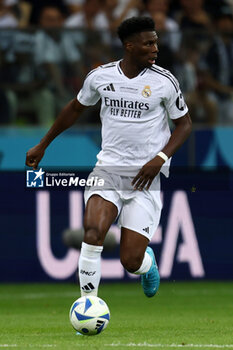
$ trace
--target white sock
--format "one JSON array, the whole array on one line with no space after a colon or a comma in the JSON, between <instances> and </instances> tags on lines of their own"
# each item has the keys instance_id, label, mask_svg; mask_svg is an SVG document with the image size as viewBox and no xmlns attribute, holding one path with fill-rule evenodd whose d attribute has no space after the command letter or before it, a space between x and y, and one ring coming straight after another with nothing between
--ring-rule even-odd
<instances>
[{"instance_id":1,"label":"white sock","mask_svg":"<svg viewBox=\"0 0 233 350\"><path fill-rule=\"evenodd\" d=\"M152 259L150 255L146 252L145 253L142 263L140 267L137 271L134 272L134 274L140 274L138 275L144 274L148 272L152 264Z\"/></svg>"},{"instance_id":2,"label":"white sock","mask_svg":"<svg viewBox=\"0 0 233 350\"><path fill-rule=\"evenodd\" d=\"M83 242L82 245L81 252L79 260L79 280L80 284L81 296L90 295L97 296L98 290L101 274L101 253L103 249L103 246L96 246L87 244Z\"/></svg>"}]
</instances>

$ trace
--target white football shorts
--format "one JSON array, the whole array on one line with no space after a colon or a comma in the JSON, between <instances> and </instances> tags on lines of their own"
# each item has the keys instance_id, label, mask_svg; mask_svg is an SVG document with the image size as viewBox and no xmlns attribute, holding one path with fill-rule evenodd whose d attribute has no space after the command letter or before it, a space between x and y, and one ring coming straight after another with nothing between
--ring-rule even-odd
<instances>
[{"instance_id":1,"label":"white football shorts","mask_svg":"<svg viewBox=\"0 0 233 350\"><path fill-rule=\"evenodd\" d=\"M151 185L149 190L145 190L141 191L133 189L132 183L133 177L123 176L110 173L105 170L95 167L87 179L104 179L104 185L94 184L94 186L86 187L84 194L84 200L86 205L90 197L95 194L115 204L118 210L118 224L120 227L124 227L137 232L141 234L150 240L151 240L159 224L161 214L162 204L160 196L160 173L156 176Z\"/></svg>"}]
</instances>

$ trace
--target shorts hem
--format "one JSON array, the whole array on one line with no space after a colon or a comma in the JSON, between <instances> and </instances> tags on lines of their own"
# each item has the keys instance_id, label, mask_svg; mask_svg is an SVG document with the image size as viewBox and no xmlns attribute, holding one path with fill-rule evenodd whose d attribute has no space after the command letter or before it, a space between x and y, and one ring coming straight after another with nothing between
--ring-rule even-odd
<instances>
[{"instance_id":1,"label":"shorts hem","mask_svg":"<svg viewBox=\"0 0 233 350\"><path fill-rule=\"evenodd\" d=\"M149 240L149 243L152 239L154 234L151 236L146 235L146 233L142 232L138 232L140 231L136 229L128 226L129 225L123 225L119 224L118 226L121 228L123 227L127 229L129 229L136 232L141 235L145 237Z\"/></svg>"},{"instance_id":2,"label":"shorts hem","mask_svg":"<svg viewBox=\"0 0 233 350\"><path fill-rule=\"evenodd\" d=\"M97 191L95 192L95 191L88 194L89 195L84 196L85 206L86 206L89 199L94 195L99 195L99 196L107 201L108 201L115 205L118 211L118 215L116 216L119 216L121 209L116 203L108 198L109 197L104 195L100 192L102 191Z\"/></svg>"}]
</instances>

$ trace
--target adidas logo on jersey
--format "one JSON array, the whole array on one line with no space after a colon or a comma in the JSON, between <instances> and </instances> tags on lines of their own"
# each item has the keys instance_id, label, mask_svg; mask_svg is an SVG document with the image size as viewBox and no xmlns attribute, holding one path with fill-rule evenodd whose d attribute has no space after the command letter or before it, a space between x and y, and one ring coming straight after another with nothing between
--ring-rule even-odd
<instances>
[{"instance_id":1,"label":"adidas logo on jersey","mask_svg":"<svg viewBox=\"0 0 233 350\"><path fill-rule=\"evenodd\" d=\"M103 89L105 91L111 91L115 92L115 89L112 83L110 84Z\"/></svg>"},{"instance_id":2,"label":"adidas logo on jersey","mask_svg":"<svg viewBox=\"0 0 233 350\"><path fill-rule=\"evenodd\" d=\"M143 232L144 231L149 234L149 227L145 227L147 228L143 228Z\"/></svg>"}]
</instances>

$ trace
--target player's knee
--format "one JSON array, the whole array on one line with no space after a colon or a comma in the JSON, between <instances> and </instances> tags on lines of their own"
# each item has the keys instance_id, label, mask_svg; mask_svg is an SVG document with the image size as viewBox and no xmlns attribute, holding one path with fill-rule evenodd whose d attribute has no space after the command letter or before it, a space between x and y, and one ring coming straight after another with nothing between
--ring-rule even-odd
<instances>
[{"instance_id":1,"label":"player's knee","mask_svg":"<svg viewBox=\"0 0 233 350\"><path fill-rule=\"evenodd\" d=\"M103 243L103 242L100 231L99 232L98 228L87 228L86 230L85 228L84 241L86 243L92 245L102 245Z\"/></svg>"},{"instance_id":2,"label":"player's knee","mask_svg":"<svg viewBox=\"0 0 233 350\"><path fill-rule=\"evenodd\" d=\"M122 255L120 259L123 266L127 271L132 273L136 271L140 268L142 261L142 260L141 256L133 255L126 254L128 255Z\"/></svg>"}]
</instances>

